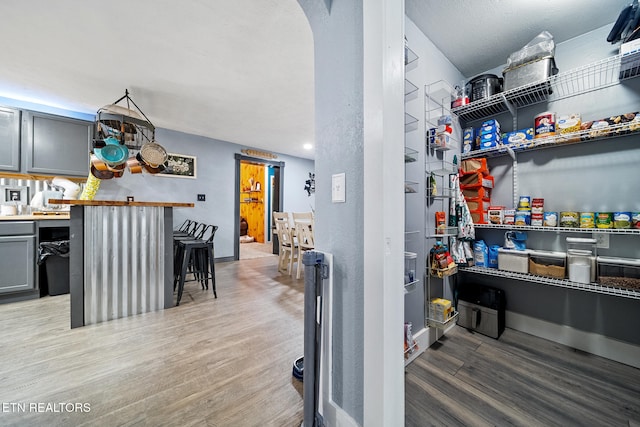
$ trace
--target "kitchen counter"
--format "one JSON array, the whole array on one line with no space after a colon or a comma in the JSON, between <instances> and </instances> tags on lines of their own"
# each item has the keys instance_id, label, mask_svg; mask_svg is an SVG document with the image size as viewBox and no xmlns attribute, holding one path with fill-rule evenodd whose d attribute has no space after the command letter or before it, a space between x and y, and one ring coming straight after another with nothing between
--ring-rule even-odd
<instances>
[{"instance_id":1,"label":"kitchen counter","mask_svg":"<svg viewBox=\"0 0 640 427\"><path fill-rule=\"evenodd\" d=\"M50 199L47 201L51 204L66 204L71 205L94 206L123 206L156 207L195 207L194 203L157 202L127 201L103 200L78 200L56 199Z\"/></svg>"},{"instance_id":2,"label":"kitchen counter","mask_svg":"<svg viewBox=\"0 0 640 427\"><path fill-rule=\"evenodd\" d=\"M173 207L193 207L194 203L135 202L100 200L70 200L50 199L49 203L71 205L70 230L70 279L71 327L74 328L110 320L173 307Z\"/></svg>"},{"instance_id":3,"label":"kitchen counter","mask_svg":"<svg viewBox=\"0 0 640 427\"><path fill-rule=\"evenodd\" d=\"M29 221L52 220L70 220L70 212L48 212L45 214L38 214L20 215L4 216L0 216L0 221Z\"/></svg>"}]
</instances>

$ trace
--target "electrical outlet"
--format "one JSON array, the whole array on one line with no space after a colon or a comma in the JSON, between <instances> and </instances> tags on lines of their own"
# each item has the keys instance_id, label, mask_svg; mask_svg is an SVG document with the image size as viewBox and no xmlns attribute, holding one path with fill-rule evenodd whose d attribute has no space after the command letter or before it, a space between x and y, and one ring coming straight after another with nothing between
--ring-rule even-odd
<instances>
[{"instance_id":1,"label":"electrical outlet","mask_svg":"<svg viewBox=\"0 0 640 427\"><path fill-rule=\"evenodd\" d=\"M596 244L597 248L609 249L609 234L607 233L593 233L593 238L597 240Z\"/></svg>"},{"instance_id":2,"label":"electrical outlet","mask_svg":"<svg viewBox=\"0 0 640 427\"><path fill-rule=\"evenodd\" d=\"M198 194L197 197L197 201L205 201L206 199L206 198L205 194Z\"/></svg>"}]
</instances>

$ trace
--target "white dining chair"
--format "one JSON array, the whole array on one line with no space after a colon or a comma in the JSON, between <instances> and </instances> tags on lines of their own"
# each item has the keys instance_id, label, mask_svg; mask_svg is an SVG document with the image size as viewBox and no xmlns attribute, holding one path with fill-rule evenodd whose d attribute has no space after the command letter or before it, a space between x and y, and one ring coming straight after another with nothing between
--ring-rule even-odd
<instances>
[{"instance_id":1,"label":"white dining chair","mask_svg":"<svg viewBox=\"0 0 640 427\"><path fill-rule=\"evenodd\" d=\"M297 243L297 262L298 260L296 278L300 280L301 270L301 266L304 252L314 249L314 245L313 222L310 220L303 220L299 219L294 221Z\"/></svg>"}]
</instances>

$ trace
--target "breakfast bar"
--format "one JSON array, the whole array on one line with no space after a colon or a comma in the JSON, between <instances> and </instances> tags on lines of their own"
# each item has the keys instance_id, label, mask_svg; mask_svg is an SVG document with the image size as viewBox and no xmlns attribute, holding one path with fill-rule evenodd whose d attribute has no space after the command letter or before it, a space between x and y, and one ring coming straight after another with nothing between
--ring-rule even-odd
<instances>
[{"instance_id":1,"label":"breakfast bar","mask_svg":"<svg viewBox=\"0 0 640 427\"><path fill-rule=\"evenodd\" d=\"M70 266L71 327L74 328L138 314L173 307L173 207L191 208L193 203L185 203L51 199L49 203L70 204Z\"/></svg>"}]
</instances>

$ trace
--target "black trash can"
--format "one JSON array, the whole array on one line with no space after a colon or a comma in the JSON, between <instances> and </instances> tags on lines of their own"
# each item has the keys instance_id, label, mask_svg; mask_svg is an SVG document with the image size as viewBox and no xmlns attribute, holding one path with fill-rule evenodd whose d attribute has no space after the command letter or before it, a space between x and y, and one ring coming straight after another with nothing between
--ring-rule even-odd
<instances>
[{"instance_id":1,"label":"black trash can","mask_svg":"<svg viewBox=\"0 0 640 427\"><path fill-rule=\"evenodd\" d=\"M48 294L53 296L67 294L69 293L69 240L60 240L62 241L41 242L39 246L39 253L38 264L45 266L48 289Z\"/></svg>"}]
</instances>

